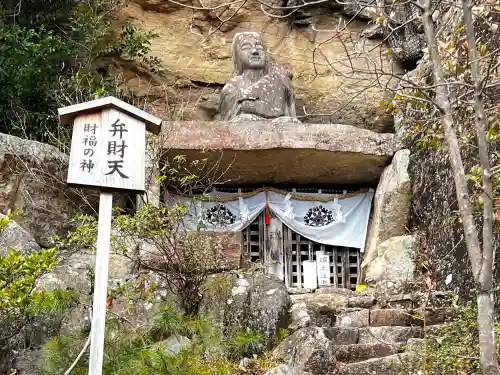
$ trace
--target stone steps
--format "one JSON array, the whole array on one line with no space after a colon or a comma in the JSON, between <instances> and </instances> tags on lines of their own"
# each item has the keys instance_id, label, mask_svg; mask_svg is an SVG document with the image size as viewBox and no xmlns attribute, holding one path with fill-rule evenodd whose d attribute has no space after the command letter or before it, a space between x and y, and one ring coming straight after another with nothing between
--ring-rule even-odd
<instances>
[{"instance_id":1,"label":"stone steps","mask_svg":"<svg viewBox=\"0 0 500 375\"><path fill-rule=\"evenodd\" d=\"M378 343L362 344L340 345L335 345L334 348L336 361L343 363L355 363L374 358L384 357L395 354L401 351L403 344L385 344L380 342Z\"/></svg>"},{"instance_id":2,"label":"stone steps","mask_svg":"<svg viewBox=\"0 0 500 375\"><path fill-rule=\"evenodd\" d=\"M419 347L422 343L425 330L444 322L451 316L440 294L437 298L438 303L431 304L434 308L422 308L421 300L411 295L383 297L371 295L358 295L351 291L330 289L308 294L295 294L291 296L293 303L292 316L297 318L295 326L298 331L284 341L275 352L279 358L291 365L306 371L313 375L327 375L333 373L348 375L397 375L404 374L404 363L415 357Z\"/></svg>"},{"instance_id":3,"label":"stone steps","mask_svg":"<svg viewBox=\"0 0 500 375\"><path fill-rule=\"evenodd\" d=\"M378 358L373 358L366 360L347 364L343 366L338 366L340 375L397 375L406 374L405 370L411 362L416 357L416 353L412 352L404 352Z\"/></svg>"}]
</instances>

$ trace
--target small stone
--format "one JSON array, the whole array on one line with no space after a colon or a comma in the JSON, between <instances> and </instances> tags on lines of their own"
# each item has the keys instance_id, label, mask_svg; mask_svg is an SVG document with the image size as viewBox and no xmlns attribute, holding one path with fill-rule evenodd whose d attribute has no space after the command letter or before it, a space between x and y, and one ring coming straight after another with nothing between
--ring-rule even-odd
<instances>
[{"instance_id":1,"label":"small stone","mask_svg":"<svg viewBox=\"0 0 500 375\"><path fill-rule=\"evenodd\" d=\"M419 338L409 338L407 344L407 350L410 351L420 353L425 345L425 339Z\"/></svg>"},{"instance_id":2,"label":"small stone","mask_svg":"<svg viewBox=\"0 0 500 375\"><path fill-rule=\"evenodd\" d=\"M301 303L296 303L292 305L291 309L291 318L292 322L290 326L291 330L295 330L309 326L311 322L311 318L307 311L307 305L303 302L299 302Z\"/></svg>"},{"instance_id":3,"label":"small stone","mask_svg":"<svg viewBox=\"0 0 500 375\"><path fill-rule=\"evenodd\" d=\"M166 339L153 345L159 349L160 349L165 353L169 355L176 355L182 350L190 346L191 346L191 340L186 337L178 335L173 335Z\"/></svg>"},{"instance_id":4,"label":"small stone","mask_svg":"<svg viewBox=\"0 0 500 375\"><path fill-rule=\"evenodd\" d=\"M310 375L310 374L304 371L283 364L270 370L263 375Z\"/></svg>"}]
</instances>

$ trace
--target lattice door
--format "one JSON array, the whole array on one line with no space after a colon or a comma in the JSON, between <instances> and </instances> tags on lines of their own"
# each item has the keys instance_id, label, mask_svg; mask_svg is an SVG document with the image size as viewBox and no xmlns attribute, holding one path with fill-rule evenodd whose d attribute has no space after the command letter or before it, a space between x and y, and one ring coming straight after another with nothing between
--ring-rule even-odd
<instances>
[{"instance_id":1,"label":"lattice door","mask_svg":"<svg viewBox=\"0 0 500 375\"><path fill-rule=\"evenodd\" d=\"M360 249L325 245L304 238L283 224L283 272L285 284L292 287L301 287L304 283L303 262L308 260L316 261L316 251L320 251L329 256L330 270L330 282L331 286L342 288L354 289L358 281L361 260L360 257ZM264 212L244 230L242 238L243 242L243 248L246 253L248 258L253 262L264 262L267 255L267 227L264 220Z\"/></svg>"}]
</instances>

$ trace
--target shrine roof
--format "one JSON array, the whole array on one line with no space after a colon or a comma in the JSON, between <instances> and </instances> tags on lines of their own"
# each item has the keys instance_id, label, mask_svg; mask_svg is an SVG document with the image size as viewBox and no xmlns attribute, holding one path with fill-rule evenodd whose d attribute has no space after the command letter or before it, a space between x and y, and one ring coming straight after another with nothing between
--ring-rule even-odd
<instances>
[{"instance_id":1,"label":"shrine roof","mask_svg":"<svg viewBox=\"0 0 500 375\"><path fill-rule=\"evenodd\" d=\"M61 124L71 124L76 116L101 109L112 107L122 111L131 116L145 123L148 131L154 134L160 134L162 121L159 117L154 116L112 96L106 97L69 106L58 109L59 119Z\"/></svg>"}]
</instances>

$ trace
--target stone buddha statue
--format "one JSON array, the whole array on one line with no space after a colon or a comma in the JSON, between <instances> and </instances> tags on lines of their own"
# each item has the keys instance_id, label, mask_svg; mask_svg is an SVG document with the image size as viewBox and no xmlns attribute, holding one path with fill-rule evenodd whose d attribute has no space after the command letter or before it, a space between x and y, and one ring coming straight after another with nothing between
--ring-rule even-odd
<instances>
[{"instance_id":1,"label":"stone buddha statue","mask_svg":"<svg viewBox=\"0 0 500 375\"><path fill-rule=\"evenodd\" d=\"M261 35L255 32L243 32L235 34L232 45L232 54L234 66L234 75L221 91L221 119L227 121L253 121L264 120L301 122L296 117L295 106L292 85L292 74L279 66L273 65L268 62Z\"/></svg>"}]
</instances>

